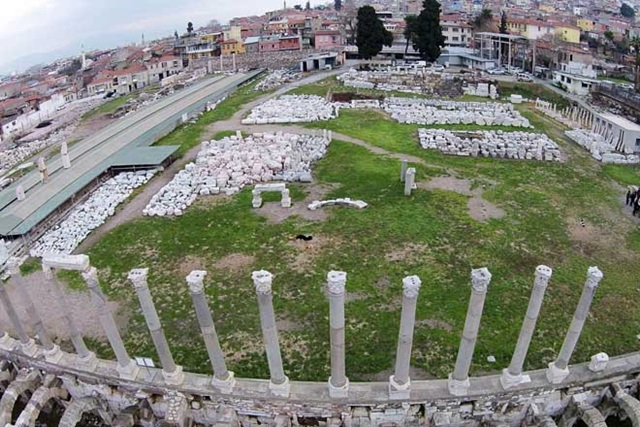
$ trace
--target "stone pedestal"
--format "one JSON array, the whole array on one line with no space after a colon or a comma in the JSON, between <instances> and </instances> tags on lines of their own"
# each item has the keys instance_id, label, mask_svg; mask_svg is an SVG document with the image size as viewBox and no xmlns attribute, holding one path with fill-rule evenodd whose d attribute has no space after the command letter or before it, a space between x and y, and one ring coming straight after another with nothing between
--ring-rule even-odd
<instances>
[{"instance_id":1,"label":"stone pedestal","mask_svg":"<svg viewBox=\"0 0 640 427\"><path fill-rule=\"evenodd\" d=\"M556 362L552 362L548 364L548 368L546 372L547 379L550 383L554 384L558 384L564 381L564 380L570 373L568 367L561 368L556 365Z\"/></svg>"},{"instance_id":2,"label":"stone pedestal","mask_svg":"<svg viewBox=\"0 0 640 427\"><path fill-rule=\"evenodd\" d=\"M405 185L404 192L405 196L410 196L414 187L415 183L415 176L416 172L415 168L408 168L405 174Z\"/></svg>"},{"instance_id":3,"label":"stone pedestal","mask_svg":"<svg viewBox=\"0 0 640 427\"><path fill-rule=\"evenodd\" d=\"M286 189L282 191L282 195L281 206L284 208L290 208L292 204L290 194L290 189Z\"/></svg>"},{"instance_id":4,"label":"stone pedestal","mask_svg":"<svg viewBox=\"0 0 640 427\"><path fill-rule=\"evenodd\" d=\"M590 363L588 367L592 372L600 372L605 370L609 361L609 357L606 353L602 352L592 356Z\"/></svg>"},{"instance_id":5,"label":"stone pedestal","mask_svg":"<svg viewBox=\"0 0 640 427\"><path fill-rule=\"evenodd\" d=\"M389 378L389 398L396 400L404 400L410 398L411 390L411 382L409 378L404 384L398 384L395 380L393 374Z\"/></svg>"}]
</instances>

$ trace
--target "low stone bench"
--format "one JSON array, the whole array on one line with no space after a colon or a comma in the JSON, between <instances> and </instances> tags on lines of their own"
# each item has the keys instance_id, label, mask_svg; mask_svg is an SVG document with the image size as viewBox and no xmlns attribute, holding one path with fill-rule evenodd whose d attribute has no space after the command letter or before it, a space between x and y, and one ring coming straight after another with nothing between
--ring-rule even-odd
<instances>
[{"instance_id":1,"label":"low stone bench","mask_svg":"<svg viewBox=\"0 0 640 427\"><path fill-rule=\"evenodd\" d=\"M261 196L262 192L280 192L282 196L281 206L285 208L291 208L291 200L289 191L284 183L271 183L269 184L259 184L255 186L252 192L253 197L252 204L254 208L260 208L262 205L262 198Z\"/></svg>"}]
</instances>

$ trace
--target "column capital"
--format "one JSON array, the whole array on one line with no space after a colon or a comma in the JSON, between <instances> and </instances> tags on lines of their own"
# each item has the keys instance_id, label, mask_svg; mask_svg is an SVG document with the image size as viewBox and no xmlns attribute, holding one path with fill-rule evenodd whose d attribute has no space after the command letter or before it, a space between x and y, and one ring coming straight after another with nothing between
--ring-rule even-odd
<instances>
[{"instance_id":1,"label":"column capital","mask_svg":"<svg viewBox=\"0 0 640 427\"><path fill-rule=\"evenodd\" d=\"M540 265L536 267L535 273L535 277L534 286L546 287L552 275L552 269L549 267L544 265Z\"/></svg>"},{"instance_id":2,"label":"column capital","mask_svg":"<svg viewBox=\"0 0 640 427\"><path fill-rule=\"evenodd\" d=\"M147 288L148 286L147 282L148 276L148 268L139 268L137 269L133 269L128 273L128 278L133 284L135 288Z\"/></svg>"},{"instance_id":3,"label":"column capital","mask_svg":"<svg viewBox=\"0 0 640 427\"><path fill-rule=\"evenodd\" d=\"M89 267L89 268L81 273L83 277L89 288L97 288L99 285L97 273L97 269L94 267Z\"/></svg>"},{"instance_id":4,"label":"column capital","mask_svg":"<svg viewBox=\"0 0 640 427\"><path fill-rule=\"evenodd\" d=\"M203 282L207 272L202 270L193 270L187 277L186 275L186 280L190 290L190 292L195 294L204 292L204 286Z\"/></svg>"},{"instance_id":5,"label":"column capital","mask_svg":"<svg viewBox=\"0 0 640 427\"><path fill-rule=\"evenodd\" d=\"M327 275L327 288L330 294L335 295L343 295L345 292L346 283L346 279L347 273L342 271L330 271Z\"/></svg>"},{"instance_id":6,"label":"column capital","mask_svg":"<svg viewBox=\"0 0 640 427\"><path fill-rule=\"evenodd\" d=\"M478 269L472 269L471 274L472 287L475 291L484 293L486 292L492 276L487 268L482 268Z\"/></svg>"},{"instance_id":7,"label":"column capital","mask_svg":"<svg viewBox=\"0 0 640 427\"><path fill-rule=\"evenodd\" d=\"M7 268L9 272L12 276L15 275L19 274L20 260L19 258L15 257L11 257L6 261Z\"/></svg>"},{"instance_id":8,"label":"column capital","mask_svg":"<svg viewBox=\"0 0 640 427\"><path fill-rule=\"evenodd\" d=\"M589 267L587 274L587 280L585 285L590 288L592 289L596 288L603 277L603 273L599 269L598 267Z\"/></svg>"},{"instance_id":9,"label":"column capital","mask_svg":"<svg viewBox=\"0 0 640 427\"><path fill-rule=\"evenodd\" d=\"M270 294L272 291L272 284L273 274L265 270L258 271L254 271L252 274L252 278L258 294Z\"/></svg>"},{"instance_id":10,"label":"column capital","mask_svg":"<svg viewBox=\"0 0 640 427\"><path fill-rule=\"evenodd\" d=\"M412 276L408 276L403 279L403 292L405 297L410 298L417 298L422 283L420 278L416 275Z\"/></svg>"}]
</instances>

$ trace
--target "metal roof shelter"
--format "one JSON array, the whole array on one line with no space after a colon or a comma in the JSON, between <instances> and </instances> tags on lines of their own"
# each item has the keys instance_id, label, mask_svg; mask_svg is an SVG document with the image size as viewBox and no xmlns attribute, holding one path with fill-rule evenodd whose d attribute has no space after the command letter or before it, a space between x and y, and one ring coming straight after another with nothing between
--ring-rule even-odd
<instances>
[{"instance_id":1,"label":"metal roof shelter","mask_svg":"<svg viewBox=\"0 0 640 427\"><path fill-rule=\"evenodd\" d=\"M40 183L38 170L32 171L0 192L0 236L15 237L27 234L36 226L90 184L112 168L145 167L160 165L180 147L174 146L149 147L157 140L170 132L186 118L203 109L207 102L221 98L241 85L259 75L262 70L220 78L208 79L170 96L118 121L70 147L71 168L63 169L59 154L48 161L49 179L44 183ZM22 201L17 200L15 188L21 184L26 194L26 199Z\"/></svg>"}]
</instances>

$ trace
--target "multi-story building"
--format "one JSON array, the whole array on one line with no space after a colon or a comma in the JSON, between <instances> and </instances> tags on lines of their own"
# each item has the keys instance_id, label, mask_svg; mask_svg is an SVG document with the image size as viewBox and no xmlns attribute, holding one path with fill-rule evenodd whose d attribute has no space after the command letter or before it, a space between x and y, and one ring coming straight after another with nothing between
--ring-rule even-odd
<instances>
[{"instance_id":1,"label":"multi-story building","mask_svg":"<svg viewBox=\"0 0 640 427\"><path fill-rule=\"evenodd\" d=\"M221 45L221 51L222 55L242 54L246 53L244 43L240 40L233 39L229 39L224 41Z\"/></svg>"},{"instance_id":2,"label":"multi-story building","mask_svg":"<svg viewBox=\"0 0 640 427\"><path fill-rule=\"evenodd\" d=\"M247 37L244 41L244 47L246 54L251 54L260 52L260 50L259 43L261 38L258 36L253 36L251 37Z\"/></svg>"},{"instance_id":3,"label":"multi-story building","mask_svg":"<svg viewBox=\"0 0 640 427\"><path fill-rule=\"evenodd\" d=\"M445 40L445 46L456 47L468 47L473 38L473 28L461 15L455 14L450 15L442 15L440 22Z\"/></svg>"},{"instance_id":4,"label":"multi-story building","mask_svg":"<svg viewBox=\"0 0 640 427\"><path fill-rule=\"evenodd\" d=\"M338 30L321 30L315 32L315 37L314 41L316 49L327 49L341 46L343 43L341 32Z\"/></svg>"},{"instance_id":5,"label":"multi-story building","mask_svg":"<svg viewBox=\"0 0 640 427\"><path fill-rule=\"evenodd\" d=\"M570 24L548 21L514 18L507 19L507 28L509 33L519 35L525 37L530 40L535 40L547 37L552 38L557 37L566 42L571 43L580 43L580 28Z\"/></svg>"},{"instance_id":6,"label":"multi-story building","mask_svg":"<svg viewBox=\"0 0 640 427\"><path fill-rule=\"evenodd\" d=\"M147 65L149 77L149 83L152 84L160 82L165 78L179 73L184 69L183 64L180 57L168 54L161 57L151 59Z\"/></svg>"}]
</instances>

